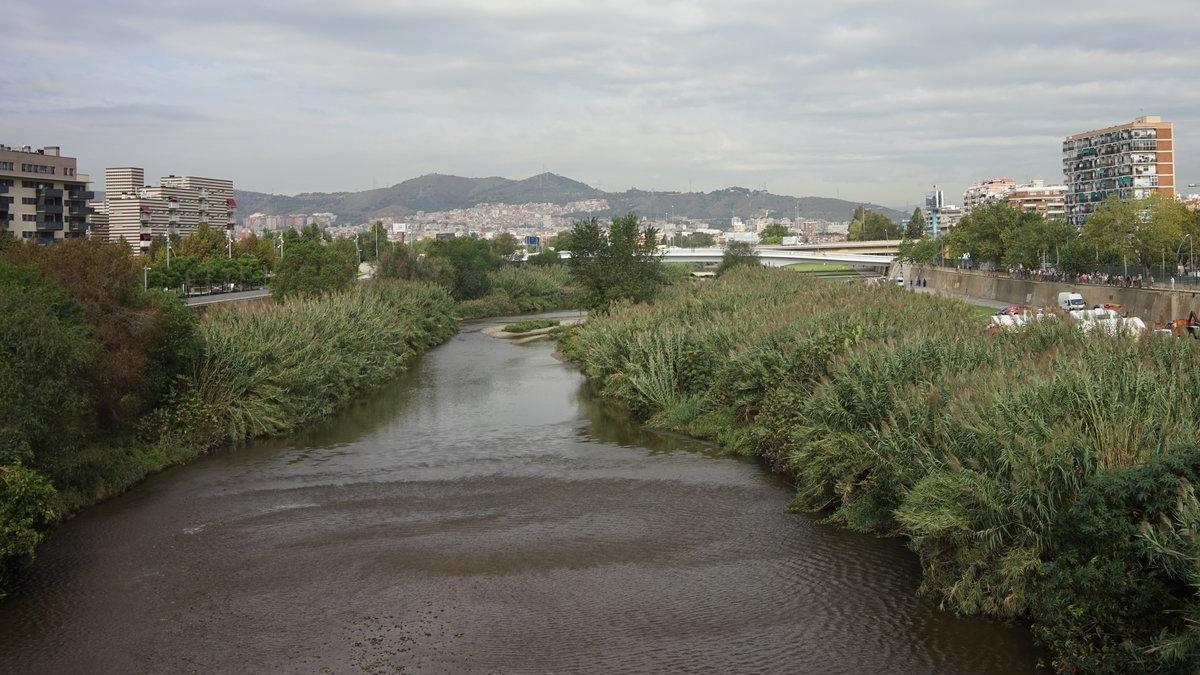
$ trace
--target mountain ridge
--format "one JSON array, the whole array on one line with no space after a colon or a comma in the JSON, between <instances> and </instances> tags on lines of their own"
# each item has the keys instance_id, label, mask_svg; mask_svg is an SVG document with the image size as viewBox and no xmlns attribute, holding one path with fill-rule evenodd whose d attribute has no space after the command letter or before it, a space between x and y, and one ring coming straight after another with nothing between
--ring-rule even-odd
<instances>
[{"instance_id":1,"label":"mountain ridge","mask_svg":"<svg viewBox=\"0 0 1200 675\"><path fill-rule=\"evenodd\" d=\"M610 209L601 216L632 211L648 217L671 215L709 221L710 225L728 226L730 217L750 218L765 209L776 217L800 217L838 222L847 220L860 203L828 197L795 197L734 186L708 192L655 191L631 188L623 192L606 192L570 178L549 172L518 180L494 176L475 178L436 173L415 177L388 187L354 192L307 192L294 195L280 195L235 189L240 214L261 212L270 215L329 212L336 214L341 222L361 222L380 217L403 217L416 213L468 208L485 203L521 204L535 202L562 204L588 199L607 199ZM878 211L895 221L902 221L908 214L876 204L866 204L867 208Z\"/></svg>"}]
</instances>

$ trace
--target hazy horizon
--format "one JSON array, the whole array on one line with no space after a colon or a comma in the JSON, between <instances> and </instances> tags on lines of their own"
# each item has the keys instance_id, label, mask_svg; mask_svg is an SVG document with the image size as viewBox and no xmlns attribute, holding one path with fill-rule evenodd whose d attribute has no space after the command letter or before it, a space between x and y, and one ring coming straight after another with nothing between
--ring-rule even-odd
<instances>
[{"instance_id":1,"label":"hazy horizon","mask_svg":"<svg viewBox=\"0 0 1200 675\"><path fill-rule=\"evenodd\" d=\"M1008 3L961 2L948 9L935 2L735 3L527 2L460 0L429 6L392 2L296 3L281 11L257 0L179 6L134 0L99 3L15 0L7 14L10 65L1 75L4 144L60 145L102 189L104 166L142 165L151 181L170 173L232 178L239 189L281 194L351 191L385 187L428 173L523 178L549 170L606 191L639 189L706 192L735 185L789 195L830 197L910 207L936 182L955 203L966 185L988 175L1061 182L1060 143L1069 134L1156 113L1177 124L1177 184L1200 182L1198 93L1194 89L1200 23L1188 2L1169 0L1148 9L1114 2Z\"/></svg>"}]
</instances>

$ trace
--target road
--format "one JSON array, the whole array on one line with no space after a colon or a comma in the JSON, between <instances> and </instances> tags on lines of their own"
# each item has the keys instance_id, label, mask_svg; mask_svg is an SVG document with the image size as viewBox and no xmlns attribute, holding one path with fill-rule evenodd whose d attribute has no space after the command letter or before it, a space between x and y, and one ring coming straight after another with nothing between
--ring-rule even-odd
<instances>
[{"instance_id":1,"label":"road","mask_svg":"<svg viewBox=\"0 0 1200 675\"><path fill-rule=\"evenodd\" d=\"M1014 303L979 298L968 296L946 293L940 293L935 289L927 287L914 287L906 285L905 288L910 291L950 298L958 299L970 304L997 309L1002 309L1010 306Z\"/></svg>"},{"instance_id":2,"label":"road","mask_svg":"<svg viewBox=\"0 0 1200 675\"><path fill-rule=\"evenodd\" d=\"M185 301L188 306L195 306L219 303L258 298L269 296L269 291L266 289L257 289L253 290L219 294L187 297Z\"/></svg>"}]
</instances>

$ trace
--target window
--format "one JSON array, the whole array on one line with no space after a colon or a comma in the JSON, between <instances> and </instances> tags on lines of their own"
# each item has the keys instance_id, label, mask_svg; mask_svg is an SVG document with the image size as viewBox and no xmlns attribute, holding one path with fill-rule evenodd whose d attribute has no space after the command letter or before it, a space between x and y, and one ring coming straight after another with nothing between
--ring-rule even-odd
<instances>
[{"instance_id":1,"label":"window","mask_svg":"<svg viewBox=\"0 0 1200 675\"><path fill-rule=\"evenodd\" d=\"M37 219L35 214L22 214L22 218L23 222L33 222Z\"/></svg>"},{"instance_id":2,"label":"window","mask_svg":"<svg viewBox=\"0 0 1200 675\"><path fill-rule=\"evenodd\" d=\"M12 162L4 161L0 161L0 170L5 170L9 171L13 170L14 166Z\"/></svg>"},{"instance_id":3,"label":"window","mask_svg":"<svg viewBox=\"0 0 1200 675\"><path fill-rule=\"evenodd\" d=\"M36 205L37 199L33 197L22 197L22 204L27 205Z\"/></svg>"}]
</instances>

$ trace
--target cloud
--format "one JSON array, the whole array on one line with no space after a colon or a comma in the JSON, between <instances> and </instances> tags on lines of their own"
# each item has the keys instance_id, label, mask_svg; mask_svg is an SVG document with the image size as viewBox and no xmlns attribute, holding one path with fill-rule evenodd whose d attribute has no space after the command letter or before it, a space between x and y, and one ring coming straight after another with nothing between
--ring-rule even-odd
<instances>
[{"instance_id":1,"label":"cloud","mask_svg":"<svg viewBox=\"0 0 1200 675\"><path fill-rule=\"evenodd\" d=\"M104 166L142 162L150 172L224 174L246 188L279 191L360 189L426 172L524 176L546 168L607 186L677 189L769 184L773 190L912 205L932 182L955 189L989 174L1060 179L1059 142L1070 133L1157 111L1177 123L1180 182L1197 182L1200 166L1186 151L1200 144L1200 94L1193 86L1200 20L1185 0L1163 0L1153 10L1109 0L958 2L805 1L447 0L438 3L365 0L281 3L253 0L170 3L146 0L75 1L14 0L5 40L16 61L0 78L5 110L46 111L44 115L13 115L8 142L61 144L97 174ZM55 48L47 50L40 36L54 25Z\"/></svg>"}]
</instances>

